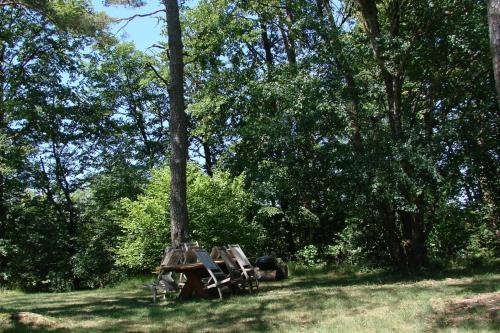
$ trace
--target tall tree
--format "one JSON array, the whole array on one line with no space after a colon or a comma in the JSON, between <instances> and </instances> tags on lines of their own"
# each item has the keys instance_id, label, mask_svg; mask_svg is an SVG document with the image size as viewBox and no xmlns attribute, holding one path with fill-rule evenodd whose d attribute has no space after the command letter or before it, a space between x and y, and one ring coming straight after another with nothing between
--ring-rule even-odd
<instances>
[{"instance_id":1,"label":"tall tree","mask_svg":"<svg viewBox=\"0 0 500 333\"><path fill-rule=\"evenodd\" d=\"M182 34L179 11L179 5L177 0L163 0L162 2L165 8L167 24L168 48L167 57L169 60L169 74L168 91L170 102L170 123L171 156L170 165L171 170L170 201L171 237L172 245L188 240L188 214L186 198L186 170L188 155L188 142L187 119L185 111L184 88L184 68ZM105 0L106 5L119 4L134 7L142 7L146 2L139 0ZM150 14L140 15L142 17L156 14L158 10Z\"/></svg>"},{"instance_id":2,"label":"tall tree","mask_svg":"<svg viewBox=\"0 0 500 333\"><path fill-rule=\"evenodd\" d=\"M184 68L183 53L182 34L179 15L179 8L177 0L163 0L166 10L168 38L170 82L168 89L170 101L170 135L172 151L170 166L171 171L170 200L171 233L172 245L188 240L188 216L186 196L186 167L188 155L188 146L187 117L185 113L184 90Z\"/></svg>"},{"instance_id":3,"label":"tall tree","mask_svg":"<svg viewBox=\"0 0 500 333\"><path fill-rule=\"evenodd\" d=\"M500 105L500 0L488 0L488 18L490 39L490 43L491 51L493 59L493 67L496 84L497 98Z\"/></svg>"}]
</instances>

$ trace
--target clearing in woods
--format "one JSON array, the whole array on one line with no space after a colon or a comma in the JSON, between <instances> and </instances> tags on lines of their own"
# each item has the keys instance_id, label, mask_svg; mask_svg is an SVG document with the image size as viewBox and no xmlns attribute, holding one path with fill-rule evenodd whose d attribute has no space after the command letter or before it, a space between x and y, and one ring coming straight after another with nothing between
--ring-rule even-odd
<instances>
[{"instance_id":1,"label":"clearing in woods","mask_svg":"<svg viewBox=\"0 0 500 333\"><path fill-rule=\"evenodd\" d=\"M49 294L45 293L31 294L0 290L0 331L5 332L183 332L240 332L262 331L285 332L500 332L500 273L456 274L431 278L411 278L382 274L355 274L319 273L301 276L293 276L286 281L261 284L261 292L257 295L232 296L223 300L196 300L180 302L173 295L156 305L151 304L149 292L136 287L141 281L129 281L113 288L87 291Z\"/></svg>"}]
</instances>

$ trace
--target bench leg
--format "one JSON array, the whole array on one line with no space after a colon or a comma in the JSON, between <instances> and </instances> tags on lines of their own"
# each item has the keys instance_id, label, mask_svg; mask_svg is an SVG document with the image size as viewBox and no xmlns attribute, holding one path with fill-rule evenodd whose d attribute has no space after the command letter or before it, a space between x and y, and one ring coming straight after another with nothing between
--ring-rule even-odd
<instances>
[{"instance_id":1,"label":"bench leg","mask_svg":"<svg viewBox=\"0 0 500 333\"><path fill-rule=\"evenodd\" d=\"M195 272L186 272L186 276L187 280L180 293L178 298L183 299L190 298L194 294L198 297L204 298L208 298L207 292L203 289L203 285L201 281L201 276Z\"/></svg>"}]
</instances>

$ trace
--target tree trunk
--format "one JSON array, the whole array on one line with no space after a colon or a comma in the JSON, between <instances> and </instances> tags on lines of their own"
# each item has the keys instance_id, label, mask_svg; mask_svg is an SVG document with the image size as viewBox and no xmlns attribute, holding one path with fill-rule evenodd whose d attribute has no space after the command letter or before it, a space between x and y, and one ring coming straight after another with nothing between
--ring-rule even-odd
<instances>
[{"instance_id":1,"label":"tree trunk","mask_svg":"<svg viewBox=\"0 0 500 333\"><path fill-rule=\"evenodd\" d=\"M489 25L490 45L493 61L493 66L495 81L496 83L497 101L500 105L500 0L488 0L488 21Z\"/></svg>"},{"instance_id":2,"label":"tree trunk","mask_svg":"<svg viewBox=\"0 0 500 333\"><path fill-rule=\"evenodd\" d=\"M383 224L384 234L385 241L388 247L390 255L394 265L401 267L406 266L405 257L404 259L402 244L396 225L396 218L394 210L390 206L387 202L383 202L381 205L382 220Z\"/></svg>"},{"instance_id":3,"label":"tree trunk","mask_svg":"<svg viewBox=\"0 0 500 333\"><path fill-rule=\"evenodd\" d=\"M268 36L266 24L265 23L261 21L260 25L262 30L261 35L262 41L262 45L264 49L265 55L265 60L269 71L270 71L273 65L273 61L272 48L271 43Z\"/></svg>"},{"instance_id":4,"label":"tree trunk","mask_svg":"<svg viewBox=\"0 0 500 333\"><path fill-rule=\"evenodd\" d=\"M55 162L55 172L57 184L62 192L65 200L65 206L66 210L69 215L68 226L68 233L69 237L68 250L70 257L72 261L77 253L78 218L75 206L72 198L71 197L72 192L66 176L67 173L65 168L62 163L58 146L53 140L52 145L52 151ZM74 265L71 263L73 290L79 290L81 286L80 278L74 273Z\"/></svg>"},{"instance_id":5,"label":"tree trunk","mask_svg":"<svg viewBox=\"0 0 500 333\"><path fill-rule=\"evenodd\" d=\"M4 140L4 135L6 131L5 110L4 97L4 69L2 65L4 63L5 45L4 43L1 43L0 56L0 140ZM4 175L2 170L0 169L0 241L6 238L7 230L7 207L5 201L5 180ZM6 262L5 257L0 254L0 272L5 270ZM0 167L1 167L6 159L4 148L0 148ZM3 279L0 275L0 285L2 281L3 283ZM0 141L0 145L4 144Z\"/></svg>"},{"instance_id":6,"label":"tree trunk","mask_svg":"<svg viewBox=\"0 0 500 333\"><path fill-rule=\"evenodd\" d=\"M209 177L213 177L213 161L212 154L210 146L207 142L208 141L203 140L203 144L202 142L204 152L205 164L205 170L207 174Z\"/></svg>"},{"instance_id":7,"label":"tree trunk","mask_svg":"<svg viewBox=\"0 0 500 333\"><path fill-rule=\"evenodd\" d=\"M188 154L188 146L187 117L185 113L184 90L184 69L182 35L179 14L178 0L163 0L166 9L168 40L168 47L170 60L169 64L170 80L168 91L170 102L170 135L172 151L170 165L171 175L170 198L171 240L173 245L187 241L188 237L188 217L187 202L186 198L187 194L186 170Z\"/></svg>"},{"instance_id":8,"label":"tree trunk","mask_svg":"<svg viewBox=\"0 0 500 333\"><path fill-rule=\"evenodd\" d=\"M285 213L289 211L289 204L288 200L284 198L280 198L279 201L281 209L285 216L284 227L286 233L285 237L287 245L287 251L288 259L291 259L295 255L297 251L295 241L295 235L294 228L292 222Z\"/></svg>"},{"instance_id":9,"label":"tree trunk","mask_svg":"<svg viewBox=\"0 0 500 333\"><path fill-rule=\"evenodd\" d=\"M131 85L130 81L128 76L126 76L126 80L128 86L125 92L126 98L129 105L130 113L135 122L141 136L144 146L145 152L148 157L148 163L149 167L152 167L154 162L155 154L154 150L151 148L151 144L146 130L146 123L143 115L143 111L141 106L140 101L138 102L135 97L132 90L130 89Z\"/></svg>"},{"instance_id":10,"label":"tree trunk","mask_svg":"<svg viewBox=\"0 0 500 333\"><path fill-rule=\"evenodd\" d=\"M286 32L284 27L280 26L280 30L283 40L285 50L287 57L288 63L292 66L296 64L296 53L295 40L293 36L292 30L294 21L294 16L292 11L291 4L289 0L287 0L285 3L286 19L285 17L286 28Z\"/></svg>"},{"instance_id":11,"label":"tree trunk","mask_svg":"<svg viewBox=\"0 0 500 333\"><path fill-rule=\"evenodd\" d=\"M375 0L356 0L362 19L365 31L368 37L374 58L379 68L384 82L388 109L388 116L390 120L393 144L400 147L404 146L404 136L402 122L402 90L404 81L402 60L390 62L386 52L386 46L383 41L378 9ZM408 202L417 205L417 212L409 212L402 210L397 211L399 216L402 229L402 248L406 258L401 256L399 260L405 260L410 269L416 270L426 262L426 254L425 243L426 239L424 215L424 201L417 195L409 190L404 184L399 184L399 192ZM387 13L390 24L388 32L393 39L398 38L400 25L401 9L401 0L392 0L389 4ZM403 159L400 163L401 168L407 177L411 179L416 176L411 163ZM397 222L395 218L391 223L395 223L390 229L397 230Z\"/></svg>"},{"instance_id":12,"label":"tree trunk","mask_svg":"<svg viewBox=\"0 0 500 333\"><path fill-rule=\"evenodd\" d=\"M359 118L362 111L361 100L358 87L354 77L353 69L347 60L340 42L338 33L339 27L337 27L330 8L328 1L322 0L317 0L317 10L320 17L320 21L323 22L323 17L326 17L326 24L332 29L336 29L335 35L333 36L324 33L322 29L318 29L318 33L334 52L335 59L329 61L330 63L337 68L342 74L346 81L346 89L347 97L349 100L348 112L350 125L352 133L351 138L355 152L359 155L362 154L363 146L361 136L361 127Z\"/></svg>"}]
</instances>

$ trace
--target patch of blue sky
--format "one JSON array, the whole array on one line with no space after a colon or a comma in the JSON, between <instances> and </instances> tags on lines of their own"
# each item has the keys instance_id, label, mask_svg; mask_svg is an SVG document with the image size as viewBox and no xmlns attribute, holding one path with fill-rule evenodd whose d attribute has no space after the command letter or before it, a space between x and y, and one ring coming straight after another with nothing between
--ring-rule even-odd
<instances>
[{"instance_id":1,"label":"patch of blue sky","mask_svg":"<svg viewBox=\"0 0 500 333\"><path fill-rule=\"evenodd\" d=\"M153 45L165 40L161 33L165 25L164 20L165 15L162 11L154 15L146 17L138 17L132 20L128 23L124 22L119 22L113 25L111 29L119 39L125 42L133 42L138 50L145 51L149 51ZM127 18L138 14L142 15L155 12L163 8L160 0L154 0L146 1L146 5L139 8L134 8L123 6L104 6L104 0L92 0L95 11L103 11L108 15L115 18ZM198 0L184 1L184 6L190 7L195 6Z\"/></svg>"}]
</instances>

